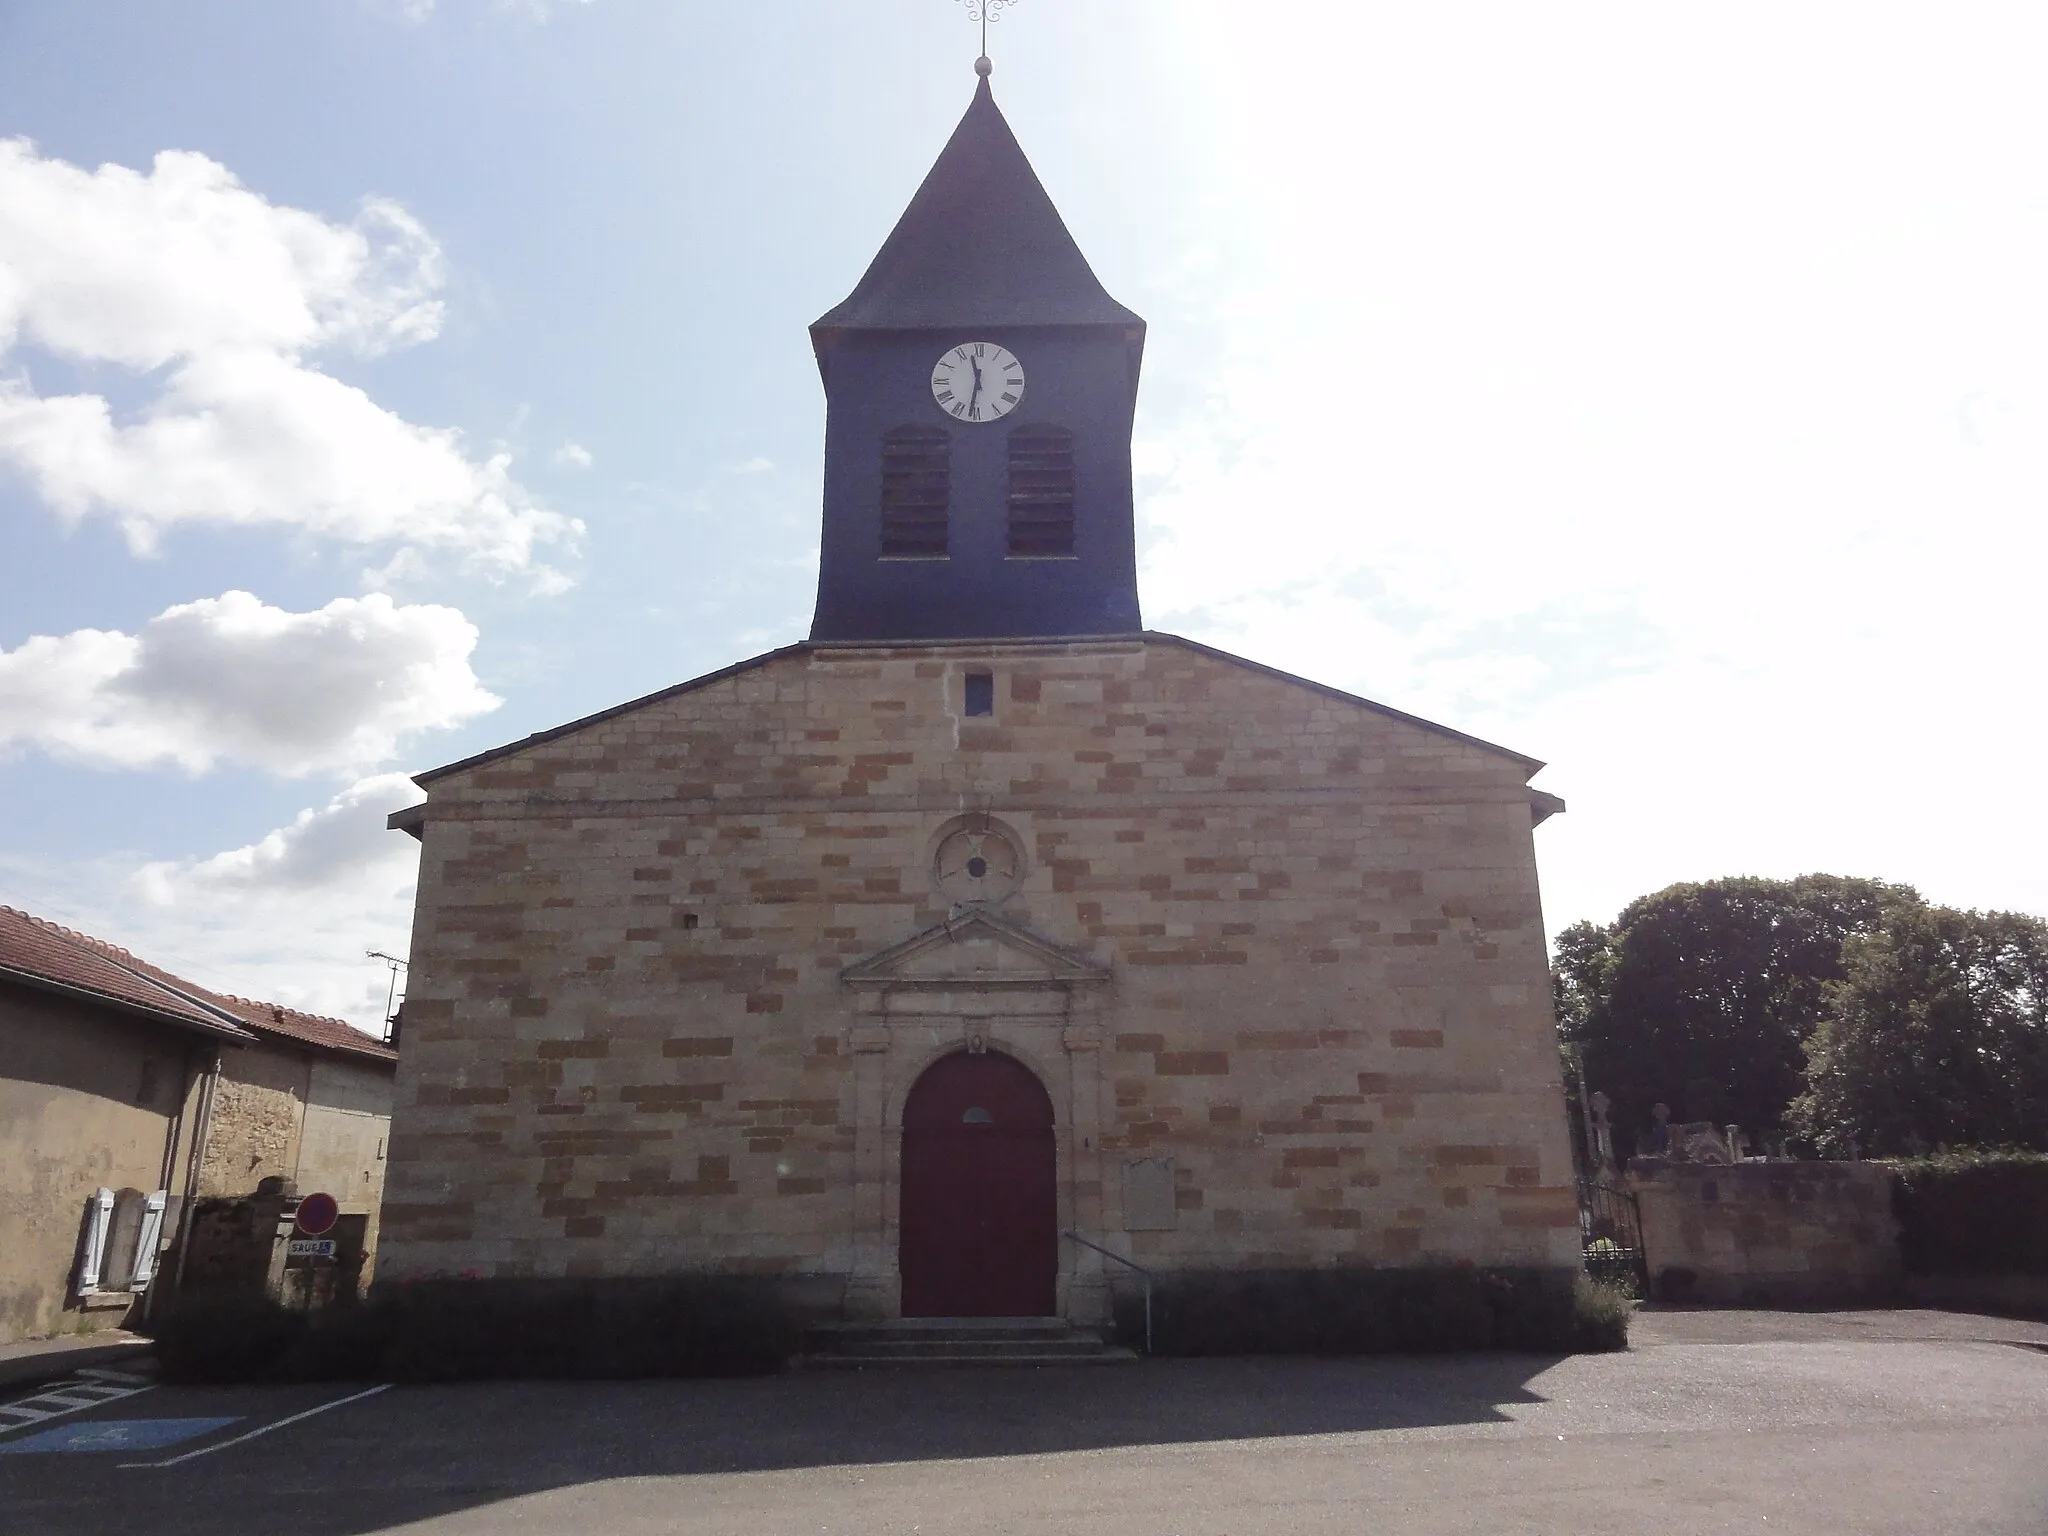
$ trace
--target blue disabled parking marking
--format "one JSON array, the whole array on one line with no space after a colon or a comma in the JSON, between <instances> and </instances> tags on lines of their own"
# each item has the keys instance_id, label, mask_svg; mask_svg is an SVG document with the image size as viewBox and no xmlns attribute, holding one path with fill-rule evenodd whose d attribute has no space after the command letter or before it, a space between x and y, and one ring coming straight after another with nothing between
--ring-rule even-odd
<instances>
[{"instance_id":1,"label":"blue disabled parking marking","mask_svg":"<svg viewBox=\"0 0 2048 1536\"><path fill-rule=\"evenodd\" d=\"M136 1420L88 1421L56 1426L16 1440L0 1441L0 1454L65 1453L146 1450L173 1445L223 1429L240 1421L238 1416L222 1417L158 1418Z\"/></svg>"}]
</instances>

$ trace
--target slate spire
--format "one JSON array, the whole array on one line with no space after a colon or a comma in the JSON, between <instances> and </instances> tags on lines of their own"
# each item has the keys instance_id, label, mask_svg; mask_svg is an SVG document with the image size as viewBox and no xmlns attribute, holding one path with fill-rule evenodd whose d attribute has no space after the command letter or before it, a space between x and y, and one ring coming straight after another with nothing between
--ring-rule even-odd
<instances>
[{"instance_id":1,"label":"slate spire","mask_svg":"<svg viewBox=\"0 0 2048 1536\"><path fill-rule=\"evenodd\" d=\"M994 100L984 73L966 114L853 293L811 326L821 353L833 334L847 330L949 330L964 327L1112 325L1142 329L1143 320L1108 295L1075 242Z\"/></svg>"}]
</instances>

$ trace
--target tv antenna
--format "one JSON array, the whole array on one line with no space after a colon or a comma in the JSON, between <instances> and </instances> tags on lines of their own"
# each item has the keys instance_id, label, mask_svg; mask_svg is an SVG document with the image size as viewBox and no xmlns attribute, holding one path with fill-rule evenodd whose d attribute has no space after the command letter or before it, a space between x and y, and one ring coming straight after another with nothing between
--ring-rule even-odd
<instances>
[{"instance_id":1,"label":"tv antenna","mask_svg":"<svg viewBox=\"0 0 2048 1536\"><path fill-rule=\"evenodd\" d=\"M380 951L368 950L365 957L385 962L390 969L390 985L387 992L387 1005L385 1017L387 1043L391 1039L395 1029L394 1009L396 984L400 971L409 969L408 963L404 960Z\"/></svg>"}]
</instances>

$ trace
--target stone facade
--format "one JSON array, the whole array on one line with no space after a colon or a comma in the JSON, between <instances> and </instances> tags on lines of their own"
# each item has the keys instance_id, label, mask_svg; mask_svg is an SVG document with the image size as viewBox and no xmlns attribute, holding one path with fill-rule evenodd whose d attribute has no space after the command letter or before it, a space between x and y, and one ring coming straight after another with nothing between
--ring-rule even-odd
<instances>
[{"instance_id":1,"label":"stone facade","mask_svg":"<svg viewBox=\"0 0 2048 1536\"><path fill-rule=\"evenodd\" d=\"M1822 1304L1890 1296L1901 1286L1897 1222L1891 1208L1892 1173L1880 1164L1777 1161L1714 1165L1633 1159L1626 1183L1639 1202L1644 1253L1653 1289L1666 1300L1748 1305Z\"/></svg>"},{"instance_id":2,"label":"stone facade","mask_svg":"<svg viewBox=\"0 0 2048 1536\"><path fill-rule=\"evenodd\" d=\"M161 1290L178 1282L182 1218L193 1202L250 1195L265 1179L333 1193L366 1251L374 1252L394 1073L389 1053L368 1043L351 1054L242 1030L221 1018L222 1034L211 1035L76 988L57 992L0 975L0 1343L138 1322L148 1282L136 1280L145 1202L161 1200L155 1285ZM89 1207L103 1188L117 1200L95 1285L80 1290L81 1252L91 1244ZM203 1125L205 1145L195 1160L191 1141ZM254 1272L259 1283L270 1270L267 1255Z\"/></svg>"},{"instance_id":3,"label":"stone facade","mask_svg":"<svg viewBox=\"0 0 2048 1536\"><path fill-rule=\"evenodd\" d=\"M309 1058L293 1051L253 1050L223 1056L222 1071L210 1110L198 1194L202 1197L238 1196L253 1190L266 1178L292 1179L297 1171L301 1126L305 1111Z\"/></svg>"},{"instance_id":4,"label":"stone facade","mask_svg":"<svg viewBox=\"0 0 2048 1536\"><path fill-rule=\"evenodd\" d=\"M1159 1269L1470 1263L1575 1267L1578 1235L1533 854L1531 759L1165 635L1110 640L800 646L429 776L427 806L400 817L424 842L380 1258L383 1276L612 1277L717 1269L801 1279L824 1308L887 1316L897 1308L896 1199L901 1106L922 1068L948 1051L1002 1051L1027 1064L1052 1095L1059 1134L1059 1224ZM1061 1310L1078 1320L1101 1317L1111 1279L1089 1249L1062 1243ZM994 714L964 713L967 673L994 675Z\"/></svg>"},{"instance_id":5,"label":"stone facade","mask_svg":"<svg viewBox=\"0 0 2048 1536\"><path fill-rule=\"evenodd\" d=\"M207 1119L207 1138L198 1191L200 1198L233 1199L247 1196L271 1179L302 1196L317 1191L333 1194L343 1216L363 1219L367 1252L374 1255L382 1196L394 1077L390 1063L358 1060L272 1043L268 1047L227 1052ZM373 1272L374 1258L364 1267L365 1280Z\"/></svg>"},{"instance_id":6,"label":"stone facade","mask_svg":"<svg viewBox=\"0 0 2048 1536\"><path fill-rule=\"evenodd\" d=\"M396 1054L342 1022L204 989L113 945L8 907L0 907L0 1341L138 1322L152 1300L186 1279L186 1216L201 1203L251 1195L267 1182L335 1194L354 1248L375 1244Z\"/></svg>"}]
</instances>

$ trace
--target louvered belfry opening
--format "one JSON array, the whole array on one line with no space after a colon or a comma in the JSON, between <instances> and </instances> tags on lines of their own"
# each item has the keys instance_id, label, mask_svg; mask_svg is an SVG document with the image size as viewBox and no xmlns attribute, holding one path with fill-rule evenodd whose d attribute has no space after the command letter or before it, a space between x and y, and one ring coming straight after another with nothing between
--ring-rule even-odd
<instances>
[{"instance_id":1,"label":"louvered belfry opening","mask_svg":"<svg viewBox=\"0 0 2048 1536\"><path fill-rule=\"evenodd\" d=\"M945 428L910 424L889 429L883 439L881 547L882 556L945 557L948 553L949 438Z\"/></svg>"},{"instance_id":2,"label":"louvered belfry opening","mask_svg":"<svg viewBox=\"0 0 2048 1536\"><path fill-rule=\"evenodd\" d=\"M1075 465L1072 432L1059 426L1030 425L1013 429L1008 439L1008 554L1013 557L1071 557L1075 552Z\"/></svg>"}]
</instances>

